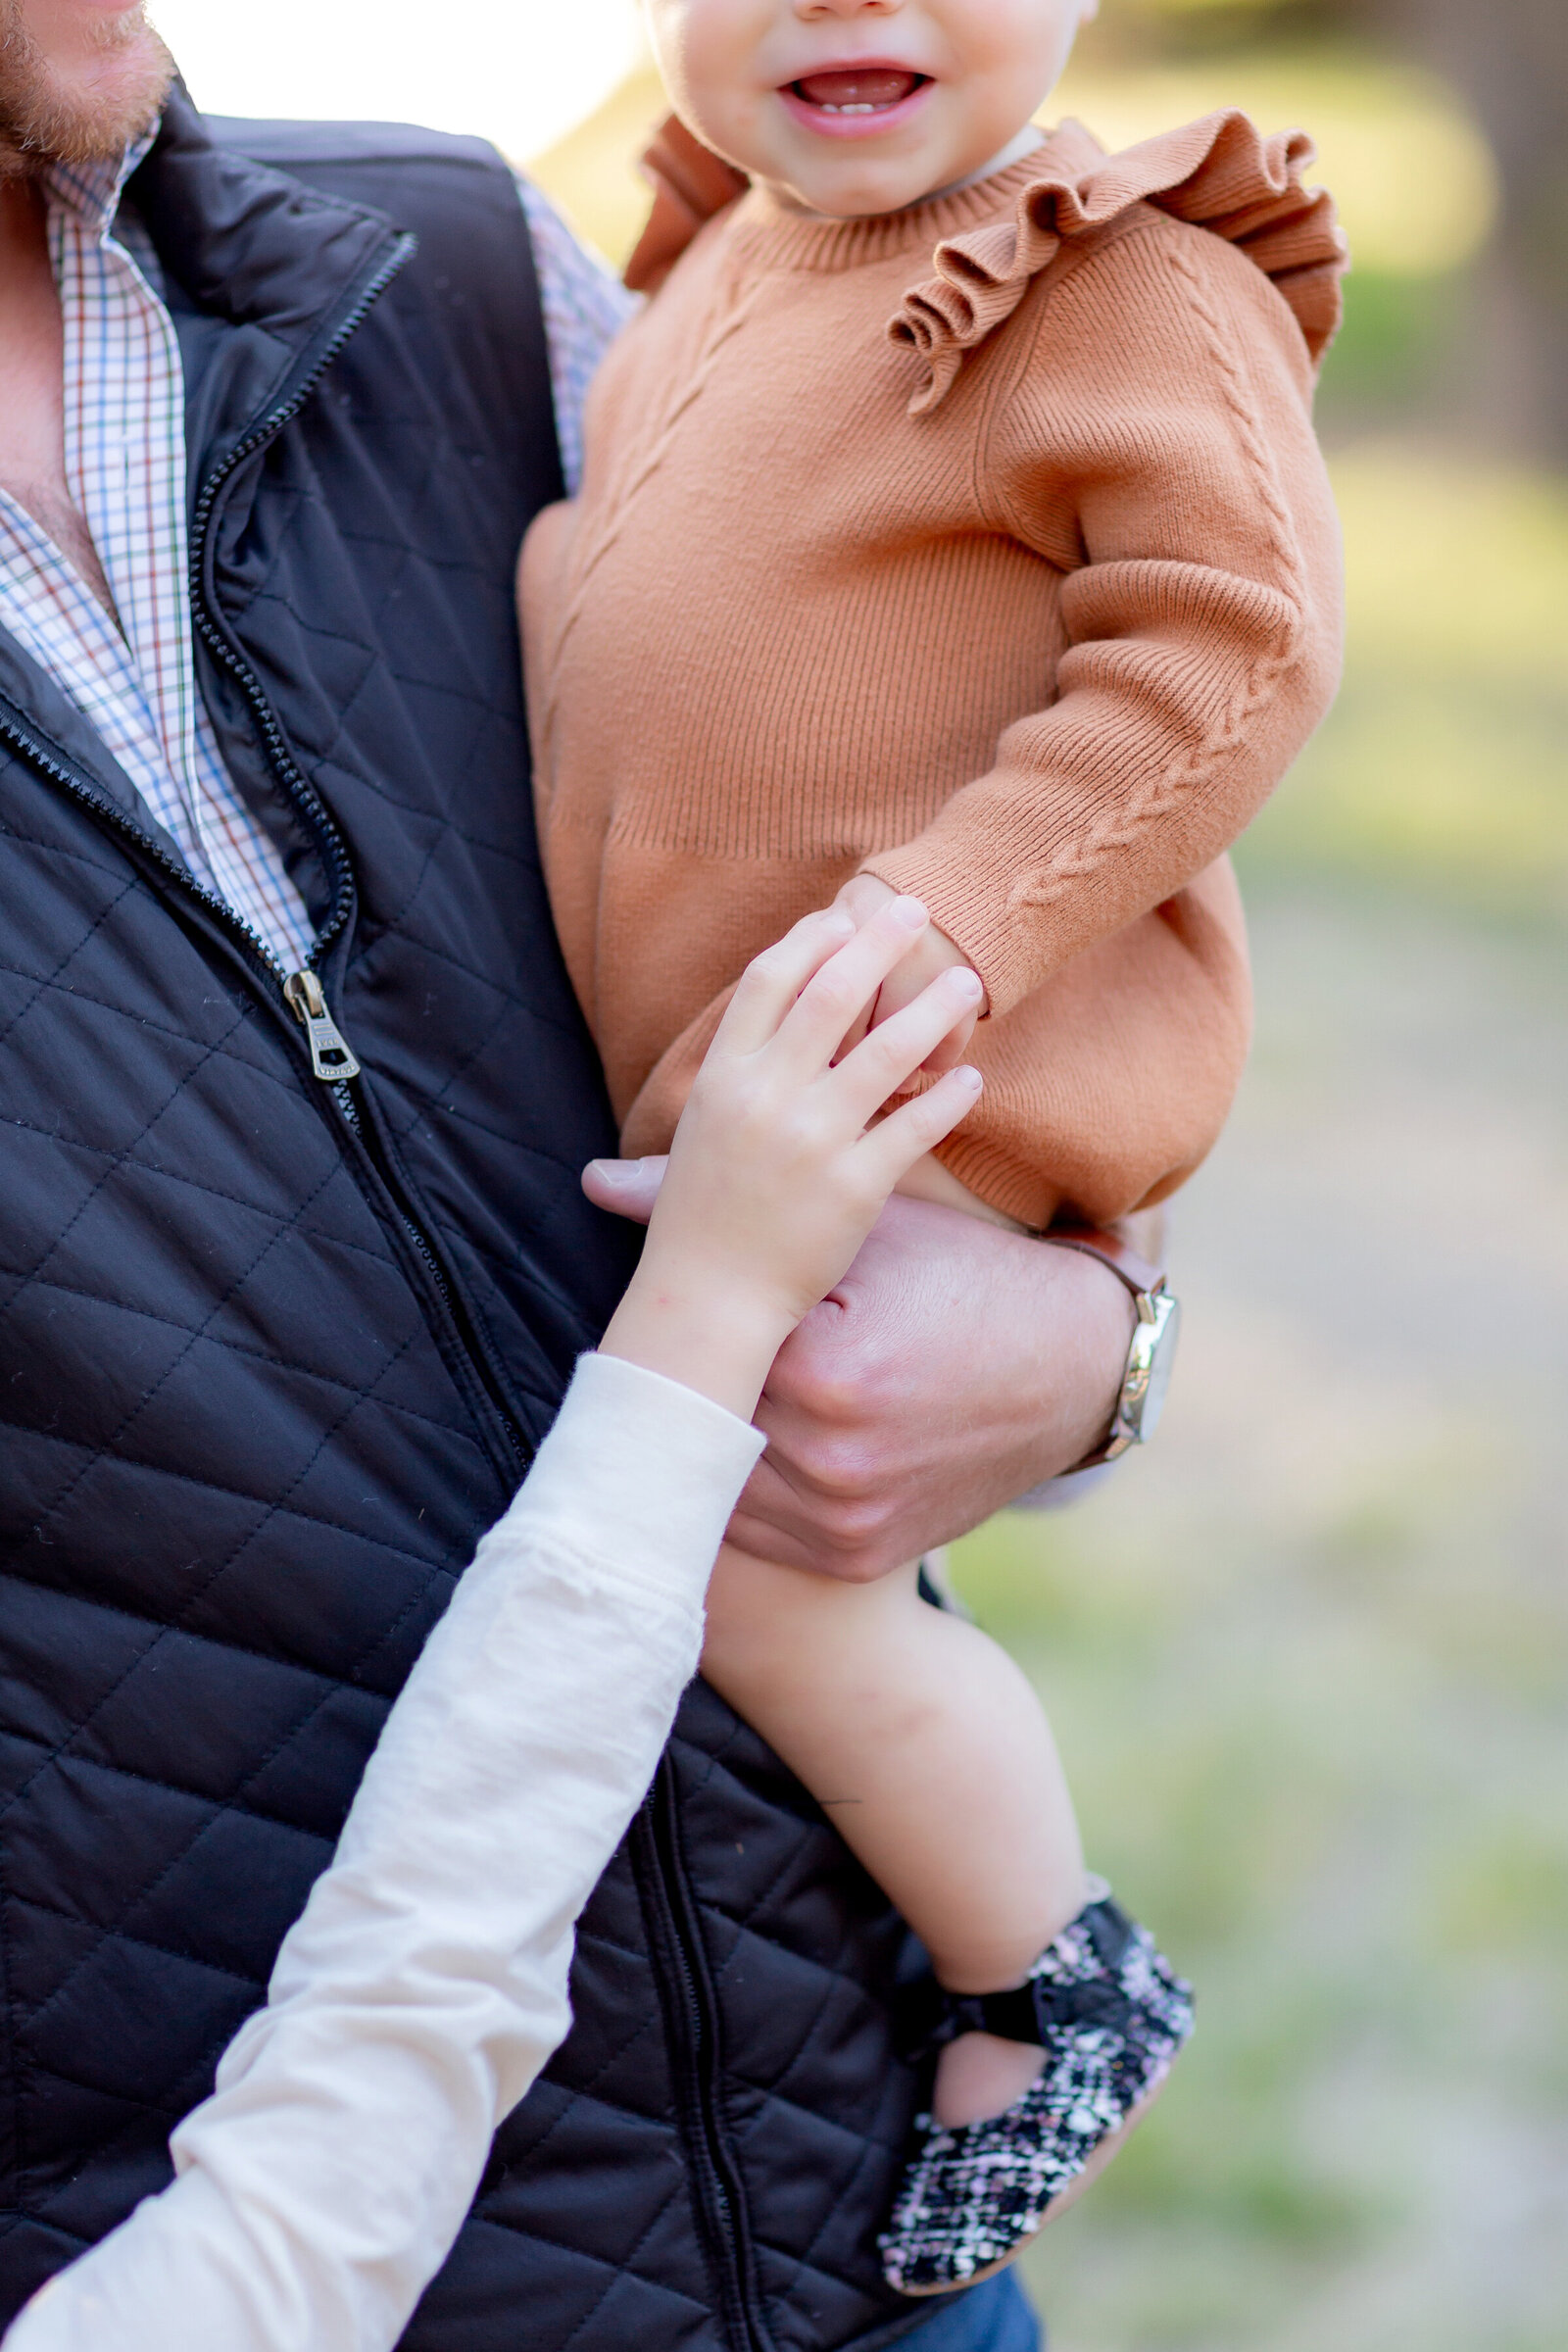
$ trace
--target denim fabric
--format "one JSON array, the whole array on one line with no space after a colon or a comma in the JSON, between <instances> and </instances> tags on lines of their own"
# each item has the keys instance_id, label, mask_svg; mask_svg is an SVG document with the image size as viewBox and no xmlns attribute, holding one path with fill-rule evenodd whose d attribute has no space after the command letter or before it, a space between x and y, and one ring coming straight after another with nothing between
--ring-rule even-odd
<instances>
[{"instance_id":1,"label":"denim fabric","mask_svg":"<svg viewBox=\"0 0 1568 2352\"><path fill-rule=\"evenodd\" d=\"M1018 2284L1015 2273L1008 2271L949 2304L933 2322L902 2340L909 2352L1045 2352L1045 2333Z\"/></svg>"}]
</instances>

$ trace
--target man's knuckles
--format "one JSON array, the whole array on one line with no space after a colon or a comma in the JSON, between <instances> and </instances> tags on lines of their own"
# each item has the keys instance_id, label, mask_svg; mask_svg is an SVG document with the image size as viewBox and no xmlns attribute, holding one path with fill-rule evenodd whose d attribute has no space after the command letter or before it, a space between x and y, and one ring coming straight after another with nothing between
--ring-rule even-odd
<instances>
[{"instance_id":1,"label":"man's knuckles","mask_svg":"<svg viewBox=\"0 0 1568 2352\"><path fill-rule=\"evenodd\" d=\"M901 1351L889 1347L890 1334L857 1311L854 1300L833 1296L811 1310L779 1355L768 1383L768 1394L808 1418L835 1429L864 1428L899 1415L909 1397L909 1366Z\"/></svg>"},{"instance_id":2,"label":"man's knuckles","mask_svg":"<svg viewBox=\"0 0 1568 2352\"><path fill-rule=\"evenodd\" d=\"M887 1448L865 1428L833 1426L812 1415L801 1420L793 1416L786 1431L770 1434L770 1449L786 1458L793 1484L807 1483L814 1494L846 1505L877 1497L892 1486Z\"/></svg>"}]
</instances>

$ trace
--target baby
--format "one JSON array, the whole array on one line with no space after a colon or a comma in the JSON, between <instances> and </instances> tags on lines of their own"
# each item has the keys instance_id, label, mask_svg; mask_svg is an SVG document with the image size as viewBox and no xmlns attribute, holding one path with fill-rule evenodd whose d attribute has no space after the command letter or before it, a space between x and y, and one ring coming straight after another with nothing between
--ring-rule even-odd
<instances>
[{"instance_id":1,"label":"baby","mask_svg":"<svg viewBox=\"0 0 1568 2352\"><path fill-rule=\"evenodd\" d=\"M1249 1000L1243 922L1225 851L1278 780L1332 696L1341 629L1337 527L1309 418L1315 367L1336 323L1343 252L1327 198L1301 188L1309 147L1223 114L1109 159L1080 126L1033 126L1093 0L648 0L649 26L678 119L656 152L660 200L630 274L658 294L612 351L590 397L582 495L535 522L519 580L544 859L564 955L602 1054L628 1153L662 1152L742 966L787 925L836 894L855 918L916 897L934 920L872 1007L880 1023L945 967L966 974L972 1017L926 1065L925 1083L967 1052L985 1094L907 1188L1034 1231L1061 1217L1103 1223L1167 1196L1205 1155L1226 1114L1248 1043ZM1084 1869L1071 1804L1045 1719L1019 1670L970 1625L920 1601L916 1570L853 1587L725 1551L711 1588L704 1674L787 1758L924 1941L943 1994L935 2082L882 2249L888 2278L907 2294L943 2293L1000 2268L1106 2159L1156 2089L1192 2022L1187 1989Z\"/></svg>"}]
</instances>

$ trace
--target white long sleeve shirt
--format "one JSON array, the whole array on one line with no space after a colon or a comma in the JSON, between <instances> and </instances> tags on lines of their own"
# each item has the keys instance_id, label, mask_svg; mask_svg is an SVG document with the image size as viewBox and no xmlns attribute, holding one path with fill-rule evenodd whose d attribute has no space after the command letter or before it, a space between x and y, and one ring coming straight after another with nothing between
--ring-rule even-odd
<instances>
[{"instance_id":1,"label":"white long sleeve shirt","mask_svg":"<svg viewBox=\"0 0 1568 2352\"><path fill-rule=\"evenodd\" d=\"M449 2249L475 2191L494 2132L567 2032L567 1977L575 1920L646 1790L701 1645L705 1589L727 1520L764 1443L757 1432L694 1392L612 1357L583 1357L562 1412L507 1516L487 1535L388 1719L329 1867L280 1949L266 2007L246 2022L219 2067L216 2091L172 2135L177 2179L41 2292L7 2331L2 2352L388 2352Z\"/></svg>"}]
</instances>

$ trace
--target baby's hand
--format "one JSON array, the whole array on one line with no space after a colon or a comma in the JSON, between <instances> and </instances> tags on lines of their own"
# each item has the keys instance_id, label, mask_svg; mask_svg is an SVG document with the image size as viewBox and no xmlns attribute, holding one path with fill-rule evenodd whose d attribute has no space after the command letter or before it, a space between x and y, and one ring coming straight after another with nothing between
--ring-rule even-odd
<instances>
[{"instance_id":1,"label":"baby's hand","mask_svg":"<svg viewBox=\"0 0 1568 2352\"><path fill-rule=\"evenodd\" d=\"M930 982L949 969L973 970L965 955L932 922L916 945L883 982L865 1019L846 1041L846 1051L867 1030L880 1025L910 1003ZM867 873L854 877L838 894L835 904L860 926L896 898L890 885ZM949 1033L921 1066L927 1075L939 1075L961 1064L977 1020L988 1010L983 991L974 1009Z\"/></svg>"}]
</instances>

